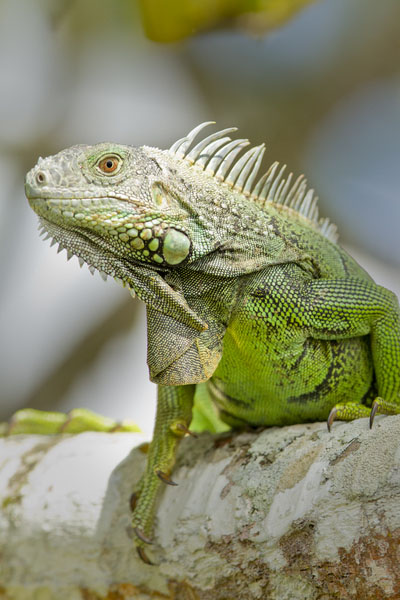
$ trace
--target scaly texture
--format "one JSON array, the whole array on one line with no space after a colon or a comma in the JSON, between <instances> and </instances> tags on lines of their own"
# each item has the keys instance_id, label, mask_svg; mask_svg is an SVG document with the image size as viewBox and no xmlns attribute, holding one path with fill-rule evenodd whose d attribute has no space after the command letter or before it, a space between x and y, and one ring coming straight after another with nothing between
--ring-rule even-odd
<instances>
[{"instance_id":1,"label":"scaly texture","mask_svg":"<svg viewBox=\"0 0 400 600\"><path fill-rule=\"evenodd\" d=\"M148 324L148 361L151 380L159 384L157 418L146 470L134 497L133 522L140 556L147 560L144 545L150 542L157 490L163 482L174 485L171 475L178 440L188 432L195 396L202 395L200 404L212 399L224 421L232 427L282 425L328 418L329 427L335 418L347 420L369 415L400 412L400 310L394 294L375 284L362 268L337 244L336 228L326 219L319 219L315 196L300 176L293 184L291 174L284 180L284 169L275 164L257 181L264 145L242 152L248 140L230 140L231 127L194 143L205 123L174 144L168 151L145 147L138 148L108 143L76 146L40 161L26 176L26 194L44 229L66 251L102 274L115 277L146 303Z\"/></svg>"}]
</instances>

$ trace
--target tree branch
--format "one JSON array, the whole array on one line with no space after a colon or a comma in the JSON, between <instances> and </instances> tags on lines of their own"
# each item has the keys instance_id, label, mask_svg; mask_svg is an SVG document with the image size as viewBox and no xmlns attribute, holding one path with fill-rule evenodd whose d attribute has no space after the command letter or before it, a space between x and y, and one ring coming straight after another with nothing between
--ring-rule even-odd
<instances>
[{"instance_id":1,"label":"tree branch","mask_svg":"<svg viewBox=\"0 0 400 600\"><path fill-rule=\"evenodd\" d=\"M179 488L166 487L160 500L155 537L158 543L147 550L158 567L142 564L131 544L129 497L146 461L143 449L130 450L144 440L140 434L109 434L87 433L74 436L20 436L1 439L0 486L0 598L23 600L42 597L46 600L152 598L196 600L299 599L392 599L400 597L398 550L400 538L400 417L378 417L371 432L365 419L349 423L335 423L331 435L322 423L267 429L260 432L189 438L182 442L173 479L180 483Z\"/></svg>"}]
</instances>

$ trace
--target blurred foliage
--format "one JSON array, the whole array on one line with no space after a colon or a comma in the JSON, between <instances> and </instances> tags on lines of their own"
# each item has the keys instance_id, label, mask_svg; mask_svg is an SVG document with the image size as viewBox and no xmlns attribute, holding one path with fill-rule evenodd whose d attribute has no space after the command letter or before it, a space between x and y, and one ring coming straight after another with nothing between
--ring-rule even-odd
<instances>
[{"instance_id":1,"label":"blurred foliage","mask_svg":"<svg viewBox=\"0 0 400 600\"><path fill-rule=\"evenodd\" d=\"M214 433L221 433L231 430L230 426L223 422L219 416L217 408L208 395L206 383L202 383L197 386L195 395L192 420L190 426L190 431L197 433L208 431Z\"/></svg>"},{"instance_id":2,"label":"blurred foliage","mask_svg":"<svg viewBox=\"0 0 400 600\"><path fill-rule=\"evenodd\" d=\"M151 39L158 42L173 42L195 34L200 31L224 27L229 23L254 33L262 33L281 24L292 17L301 9L316 0L140 0L140 4L143 23L147 36Z\"/></svg>"}]
</instances>

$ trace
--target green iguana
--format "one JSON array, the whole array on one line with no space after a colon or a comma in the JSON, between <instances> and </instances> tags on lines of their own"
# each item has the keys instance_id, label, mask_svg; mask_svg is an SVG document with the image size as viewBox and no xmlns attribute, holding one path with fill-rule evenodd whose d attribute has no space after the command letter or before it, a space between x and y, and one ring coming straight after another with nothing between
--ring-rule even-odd
<instances>
[{"instance_id":1,"label":"green iguana","mask_svg":"<svg viewBox=\"0 0 400 600\"><path fill-rule=\"evenodd\" d=\"M175 484L170 477L178 441L189 431L195 394L206 396L217 406L221 419L232 427L284 425L328 419L328 429L335 419L348 420L369 416L371 426L376 413L400 414L400 310L395 294L375 284L366 272L337 244L336 226L318 216L317 199L302 177L293 182L291 173L285 180L284 168L275 163L256 181L265 145L242 152L248 141L228 137L236 128L225 129L194 143L205 122L165 151L149 147L134 147L108 143L75 146L40 161L26 176L26 194L45 232L82 263L120 281L147 304L148 360L151 380L159 385L156 423L145 472L136 491L133 523L139 555L148 562L144 547L150 543L156 495L161 483ZM34 422L37 432L41 418Z\"/></svg>"}]
</instances>

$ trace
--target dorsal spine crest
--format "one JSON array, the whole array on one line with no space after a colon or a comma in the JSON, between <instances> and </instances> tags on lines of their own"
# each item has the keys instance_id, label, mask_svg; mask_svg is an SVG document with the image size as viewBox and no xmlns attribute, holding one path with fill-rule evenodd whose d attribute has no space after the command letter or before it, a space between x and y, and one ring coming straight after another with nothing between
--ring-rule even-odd
<instances>
[{"instance_id":1,"label":"dorsal spine crest","mask_svg":"<svg viewBox=\"0 0 400 600\"><path fill-rule=\"evenodd\" d=\"M337 227L326 218L319 219L317 200L313 189L308 189L306 180L302 174L293 182L293 172L283 178L287 165L280 166L278 162L274 162L263 176L255 183L261 164L265 150L265 144L252 148L239 157L241 151L251 143L246 139L231 140L228 134L235 132L237 128L227 128L210 135L205 138L192 147L194 141L197 136L205 127L215 123L211 121L198 125L183 138L174 143L169 150L170 154L199 167L219 181L225 183L232 189L250 198L264 209L270 203L279 207L288 208L300 217L310 222L320 233L333 242L338 241Z\"/></svg>"}]
</instances>

